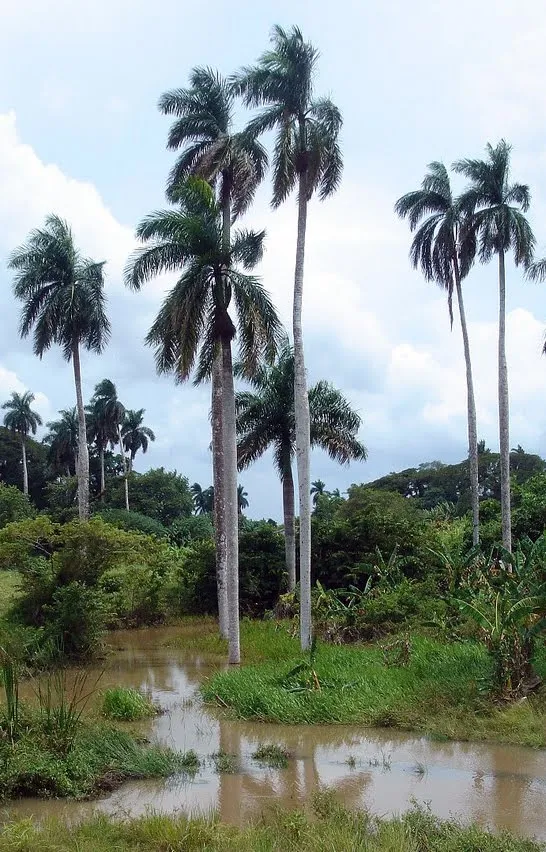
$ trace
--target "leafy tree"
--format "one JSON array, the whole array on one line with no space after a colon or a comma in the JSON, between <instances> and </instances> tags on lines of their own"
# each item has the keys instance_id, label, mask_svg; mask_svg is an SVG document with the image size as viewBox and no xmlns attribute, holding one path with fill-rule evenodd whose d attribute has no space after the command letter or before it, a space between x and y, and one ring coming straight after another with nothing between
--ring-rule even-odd
<instances>
[{"instance_id":1,"label":"leafy tree","mask_svg":"<svg viewBox=\"0 0 546 852\"><path fill-rule=\"evenodd\" d=\"M125 509L129 512L129 495L127 462L124 450L122 428L126 414L125 407L118 397L115 384L110 379L104 379L95 386L91 407L95 418L101 425L101 439L103 443L103 448L101 460L101 495L105 492L104 471L104 450L108 442L113 446L118 442L122 463L124 480L125 502Z\"/></svg>"},{"instance_id":2,"label":"leafy tree","mask_svg":"<svg viewBox=\"0 0 546 852\"><path fill-rule=\"evenodd\" d=\"M29 496L34 504L39 508L44 508L44 490L48 476L47 449L44 445L29 437L26 442L27 463L29 474ZM9 430L0 425L0 481L7 485L12 485L20 488L21 474L21 449L20 440Z\"/></svg>"},{"instance_id":3,"label":"leafy tree","mask_svg":"<svg viewBox=\"0 0 546 852\"><path fill-rule=\"evenodd\" d=\"M453 197L448 172L443 163L432 162L420 188L397 199L395 210L401 218L408 218L411 230L416 231L410 250L410 259L415 268L420 267L426 279L434 282L447 291L450 317L453 324L452 299L454 289L456 293L460 319L466 370L470 483L473 524L473 545L479 544L479 494L477 433L476 410L470 348L462 288L462 280L468 273L473 262L475 251L474 241L470 239L461 240L464 224L464 216L458 200Z\"/></svg>"},{"instance_id":4,"label":"leafy tree","mask_svg":"<svg viewBox=\"0 0 546 852\"><path fill-rule=\"evenodd\" d=\"M17 487L0 483L0 529L10 523L34 516L35 511L29 500L28 496L23 493Z\"/></svg>"},{"instance_id":5,"label":"leafy tree","mask_svg":"<svg viewBox=\"0 0 546 852\"><path fill-rule=\"evenodd\" d=\"M178 199L179 189L190 176L199 176L217 188L218 201L222 211L222 239L226 250L231 245L231 222L247 210L252 201L258 184L263 178L267 164L267 156L264 148L250 134L233 131L234 92L228 81L211 68L194 68L190 76L190 88L167 91L160 99L159 108L163 113L176 116L168 137L168 148L182 151L169 177L166 194L173 201ZM224 451L222 380L222 357L218 350L212 369L212 418L213 484L216 495L215 508L216 564L220 633L227 638L228 618L226 574L228 561L227 546L232 548L230 560L237 564L236 550L237 542L233 537L228 541L226 523L226 509L231 510L231 505L226 506ZM233 531L236 519L231 516L230 521ZM227 436L227 440L233 440L233 436Z\"/></svg>"},{"instance_id":6,"label":"leafy tree","mask_svg":"<svg viewBox=\"0 0 546 852\"><path fill-rule=\"evenodd\" d=\"M248 495L241 483L238 487L237 492L238 514L242 516L243 510L249 507Z\"/></svg>"},{"instance_id":7,"label":"leafy tree","mask_svg":"<svg viewBox=\"0 0 546 852\"><path fill-rule=\"evenodd\" d=\"M21 336L26 337L34 330L34 353L40 357L54 344L60 345L65 359L73 364L78 417L78 448L77 463L79 516L87 520L89 513L89 461L85 412L82 393L80 347L98 353L102 352L110 334L110 326L105 310L103 263L96 263L82 256L76 248L69 225L57 216L48 215L44 229L32 231L27 241L11 254L8 266L15 272L13 289L15 296L23 302L20 329Z\"/></svg>"},{"instance_id":8,"label":"leafy tree","mask_svg":"<svg viewBox=\"0 0 546 852\"><path fill-rule=\"evenodd\" d=\"M4 426L15 434L20 435L22 452L23 486L23 492L27 497L29 492L28 481L28 473L26 443L29 434L35 435L38 427L43 424L39 414L32 410L31 406L35 399L35 395L28 390L22 394L13 391L11 398L1 406L7 412L4 417Z\"/></svg>"},{"instance_id":9,"label":"leafy tree","mask_svg":"<svg viewBox=\"0 0 546 852\"><path fill-rule=\"evenodd\" d=\"M315 98L313 88L318 52L309 42L305 42L299 29L294 27L288 32L276 25L271 36L272 48L261 56L256 66L243 69L235 78L235 86L249 106L264 106L263 111L249 124L249 133L256 137L267 131L277 130L273 158L273 207L279 207L295 189L298 195L298 217L293 310L295 409L300 528L301 644L305 650L311 646L311 525L310 484L310 420L301 322L305 247L308 202L316 192L322 200L334 193L341 180L342 160L338 139L342 121L338 108L328 98Z\"/></svg>"},{"instance_id":10,"label":"leafy tree","mask_svg":"<svg viewBox=\"0 0 546 852\"><path fill-rule=\"evenodd\" d=\"M48 430L43 440L48 449L48 461L55 474L71 476L73 470L75 473L77 466L78 444L78 416L76 408L64 409L59 412L60 419L46 423Z\"/></svg>"},{"instance_id":11,"label":"leafy tree","mask_svg":"<svg viewBox=\"0 0 546 852\"><path fill-rule=\"evenodd\" d=\"M187 381L195 366L195 383L211 378L218 351L222 352L222 384L226 512L227 554L234 557L228 564L229 661L233 664L240 661L238 609L237 457L235 423L235 401L231 346L237 330L229 311L232 300L237 311L239 349L242 360L250 367L263 355L271 355L276 346L280 326L273 304L262 285L254 278L239 270L239 266L246 270L253 268L262 256L264 232L236 231L231 236L231 244L226 247L222 228L221 211L207 183L192 178L179 192L180 210L153 213L138 226L137 235L146 245L134 254L127 269L126 283L137 290L145 281L164 271L181 271L179 279L167 296L147 337L147 343L155 348L158 372L172 372L178 381Z\"/></svg>"},{"instance_id":12,"label":"leafy tree","mask_svg":"<svg viewBox=\"0 0 546 852\"><path fill-rule=\"evenodd\" d=\"M529 209L530 193L528 185L510 182L510 146L502 139L496 146L487 144L485 160L465 159L455 162L454 169L469 179L469 185L460 198L460 205L468 221L465 240L473 245L477 242L480 260L486 264L495 254L498 258L499 295L498 378L501 491L502 535L504 548L511 550L510 448L509 431L509 395L505 343L505 311L506 293L505 254L513 250L515 264L528 267L532 261L535 240L531 227L523 214Z\"/></svg>"},{"instance_id":13,"label":"leafy tree","mask_svg":"<svg viewBox=\"0 0 546 852\"><path fill-rule=\"evenodd\" d=\"M274 463L282 482L286 565L291 591L296 585L294 488L292 466L296 442L296 430L294 408L294 353L286 340L274 364L270 366L263 365L250 380L255 392L239 392L236 397L239 467L243 470L273 446ZM340 392L322 380L309 390L311 445L324 448L334 460L346 465L350 460L366 459L366 449L358 440L357 435L361 422L360 418Z\"/></svg>"},{"instance_id":14,"label":"leafy tree","mask_svg":"<svg viewBox=\"0 0 546 852\"><path fill-rule=\"evenodd\" d=\"M152 469L143 474L134 473L132 477L131 494L131 502L133 511L149 517L158 521L166 527L170 527L173 522L192 513L193 501L187 478L177 473L168 471L162 468ZM108 502L114 507L123 509L125 502L120 481L114 483L109 491Z\"/></svg>"},{"instance_id":15,"label":"leafy tree","mask_svg":"<svg viewBox=\"0 0 546 852\"><path fill-rule=\"evenodd\" d=\"M125 413L125 417L121 430L123 438L123 446L125 451L129 453L130 460L129 467L129 471L132 472L135 456L140 449L144 455L147 451L148 447L150 441L155 441L155 434L151 429L143 424L143 417L146 409L132 410L128 409Z\"/></svg>"}]
</instances>

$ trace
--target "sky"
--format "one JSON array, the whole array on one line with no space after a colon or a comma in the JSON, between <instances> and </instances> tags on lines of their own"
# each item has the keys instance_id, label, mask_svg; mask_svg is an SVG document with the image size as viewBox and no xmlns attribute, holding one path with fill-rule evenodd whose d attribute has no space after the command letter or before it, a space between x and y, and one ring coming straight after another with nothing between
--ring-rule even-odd
<instances>
[{"instance_id":1,"label":"sky","mask_svg":"<svg viewBox=\"0 0 546 852\"><path fill-rule=\"evenodd\" d=\"M342 489L429 460L459 461L467 452L465 375L459 324L451 332L444 294L410 268L408 227L393 214L395 199L418 186L430 161L482 156L486 143L505 138L513 145L513 178L531 185L532 204L529 216L537 238L537 255L546 254L546 53L546 5L540 0L449 0L276 1L210 0L198 7L183 0L78 0L0 0L0 399L27 388L36 394L36 408L46 422L75 401L72 369L54 348L39 361L18 334L19 307L12 295L7 256L51 211L67 219L84 254L106 262L108 306L113 336L105 354L82 356L85 399L102 377L112 378L126 407L146 409L145 421L158 436L146 455L137 457L136 470L164 466L206 486L212 481L209 426L210 386L181 385L155 373L153 352L142 343L170 281L163 279L146 285L138 295L124 289L121 272L135 244L134 227L150 210L163 208L165 179L176 155L164 148L170 119L157 112L157 100L164 90L186 85L191 67L208 64L226 75L255 60L267 46L272 24L297 25L321 52L315 92L331 96L343 113L344 176L335 198L310 204L304 290L304 327L309 384L326 378L343 392L362 416L361 438L369 450L369 460L341 468L320 451L312 453L312 478ZM546 284L531 283L509 262L507 266L507 346L511 402L511 445L546 455L546 358L541 356L546 320ZM464 285L475 376L479 434L493 450L498 447L496 353L498 294L495 262L473 270ZM296 226L296 198L271 211L269 183L265 181L244 224L267 231L267 251L258 273L273 297L285 325L290 326ZM253 517L281 517L281 490L268 455L241 475ZM249 114L240 109L237 117L241 127Z\"/></svg>"}]
</instances>

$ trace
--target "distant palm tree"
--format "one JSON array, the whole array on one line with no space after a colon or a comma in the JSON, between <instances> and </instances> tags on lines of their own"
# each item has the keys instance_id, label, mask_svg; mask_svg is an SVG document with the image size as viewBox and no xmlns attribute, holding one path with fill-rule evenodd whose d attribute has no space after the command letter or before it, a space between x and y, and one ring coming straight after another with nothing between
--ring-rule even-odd
<instances>
[{"instance_id":1,"label":"distant palm tree","mask_svg":"<svg viewBox=\"0 0 546 852\"><path fill-rule=\"evenodd\" d=\"M159 108L164 114L176 116L168 137L168 147L173 150L183 150L169 176L167 194L170 200L177 201L179 188L191 175L201 177L217 188L218 199L222 212L223 244L228 248L231 242L230 231L232 221L248 209L267 166L267 154L259 142L247 134L233 131L234 93L228 82L217 72L209 68L194 68L190 75L190 88L167 91L160 97ZM222 359L219 351L212 370L212 415L213 479L216 496L214 513L219 619L220 634L227 638L228 625L226 572L227 568L227 536L225 524L226 506L225 502L222 395Z\"/></svg>"},{"instance_id":2,"label":"distant palm tree","mask_svg":"<svg viewBox=\"0 0 546 852\"><path fill-rule=\"evenodd\" d=\"M200 484L196 482L192 485L190 490L192 495L196 515L207 514L212 514L214 510L214 488L213 486L203 489Z\"/></svg>"},{"instance_id":3,"label":"distant palm tree","mask_svg":"<svg viewBox=\"0 0 546 852\"><path fill-rule=\"evenodd\" d=\"M300 526L301 645L304 650L311 646L311 525L310 484L310 422L302 327L302 306L305 246L308 202L316 192L322 201L335 192L339 185L342 171L342 160L338 137L342 122L338 108L327 98L314 99L313 87L318 53L311 43L304 41L301 31L294 26L289 33L276 25L271 35L272 49L263 53L255 67L244 68L234 79L235 90L242 94L247 105L264 107L260 114L249 123L248 131L254 136L273 130L277 130L273 161L273 207L279 207L293 190L297 190L298 200L297 242L294 279L293 312L296 449L298 477Z\"/></svg>"},{"instance_id":4,"label":"distant palm tree","mask_svg":"<svg viewBox=\"0 0 546 852\"><path fill-rule=\"evenodd\" d=\"M146 453L150 442L155 441L155 434L151 429L143 424L143 417L146 409L132 410L128 409L125 413L125 418L122 425L123 444L125 451L129 453L130 460L129 465L129 471L132 472L135 456L140 449L144 455Z\"/></svg>"},{"instance_id":5,"label":"distant palm tree","mask_svg":"<svg viewBox=\"0 0 546 852\"><path fill-rule=\"evenodd\" d=\"M241 391L236 395L239 468L244 469L260 457L272 446L274 462L282 483L286 563L290 590L294 589L296 581L294 484L292 472L292 461L295 451L294 378L294 355L291 347L286 340L273 366L263 366L256 374L251 382L255 392ZM366 450L357 437L361 419L341 393L326 382L321 381L309 390L310 426L311 444L327 451L330 457L343 464L366 458Z\"/></svg>"},{"instance_id":6,"label":"distant palm tree","mask_svg":"<svg viewBox=\"0 0 546 852\"><path fill-rule=\"evenodd\" d=\"M319 479L311 483L310 493L313 498L313 505L316 506L318 501L318 498L326 494L326 485L323 481Z\"/></svg>"},{"instance_id":7,"label":"distant palm tree","mask_svg":"<svg viewBox=\"0 0 546 852\"><path fill-rule=\"evenodd\" d=\"M26 243L17 248L10 256L9 268L15 271L13 288L15 296L23 302L20 329L21 337L27 337L34 328L34 353L40 357L54 344L60 345L65 359L73 363L78 419L78 452L77 456L78 504L80 520L89 517L89 459L85 410L83 401L80 359L80 347L99 353L104 349L110 333L110 326L105 310L103 263L96 263L82 256L76 248L70 228L66 222L52 214L46 218L44 230L33 230Z\"/></svg>"},{"instance_id":8,"label":"distant palm tree","mask_svg":"<svg viewBox=\"0 0 546 852\"><path fill-rule=\"evenodd\" d=\"M118 419L120 415L117 405L112 405L112 398L117 399L115 387L110 380L104 379L95 386L94 394L86 410L88 429L88 438L90 442L95 442L99 454L100 472L100 498L104 502L106 489L105 480L105 452L109 444L113 448L118 440Z\"/></svg>"},{"instance_id":9,"label":"distant palm tree","mask_svg":"<svg viewBox=\"0 0 546 852\"><path fill-rule=\"evenodd\" d=\"M249 504L248 497L248 493L244 490L244 486L239 483L237 492L238 514L241 515L244 509L248 508Z\"/></svg>"},{"instance_id":10,"label":"distant palm tree","mask_svg":"<svg viewBox=\"0 0 546 852\"><path fill-rule=\"evenodd\" d=\"M8 411L4 417L4 426L14 433L19 435L21 439L22 453L23 483L23 493L28 496L28 471L26 451L26 440L29 434L35 435L38 427L42 425L42 420L39 414L32 410L31 406L35 399L35 395L28 390L22 394L13 391L11 398L2 405L2 409Z\"/></svg>"},{"instance_id":11,"label":"distant palm tree","mask_svg":"<svg viewBox=\"0 0 546 852\"><path fill-rule=\"evenodd\" d=\"M432 162L419 190L411 192L398 199L394 208L398 215L409 220L411 231L416 231L410 250L410 259L415 268L420 267L426 279L435 282L447 292L450 318L453 324L452 296L455 289L459 312L466 369L469 463L473 525L473 545L479 544L479 484L476 410L470 348L462 288L462 279L468 274L473 262L476 248L474 240L461 240L464 224L464 216L459 203L453 196L448 171L442 162Z\"/></svg>"},{"instance_id":12,"label":"distant palm tree","mask_svg":"<svg viewBox=\"0 0 546 852\"><path fill-rule=\"evenodd\" d=\"M224 444L225 502L228 559L229 663L240 662L238 579L237 459L234 385L231 346L237 330L229 312L232 301L237 312L239 349L243 360L250 369L264 355L270 355L275 349L279 333L279 322L271 300L261 284L237 268L252 269L262 256L264 234L246 231L232 233L229 247L225 247L220 208L208 184L195 178L179 189L180 210L154 212L138 226L137 235L146 245L134 254L126 270L126 283L135 289L161 272L179 270L180 278L165 299L147 337L147 343L155 348L158 372L172 372L178 381L186 381L194 370L196 384L210 378L219 349L222 354L222 384Z\"/></svg>"},{"instance_id":13,"label":"distant palm tree","mask_svg":"<svg viewBox=\"0 0 546 852\"><path fill-rule=\"evenodd\" d=\"M515 264L528 268L532 262L535 238L529 223L523 214L528 210L530 202L530 190L526 184L510 183L510 146L502 139L497 146L487 145L485 160L465 159L457 161L454 165L455 171L464 175L470 182L459 201L462 209L468 219L467 238L478 246L480 260L486 264L494 255L498 255L499 282L498 388L499 408L501 502L502 536L504 548L511 550L510 444L509 431L509 395L505 343L506 284L505 269L505 254L513 250Z\"/></svg>"},{"instance_id":14,"label":"distant palm tree","mask_svg":"<svg viewBox=\"0 0 546 852\"><path fill-rule=\"evenodd\" d=\"M56 473L71 476L73 471L75 472L77 468L78 438L78 416L76 407L59 411L60 419L46 423L49 432L44 436L43 443L48 446L48 462Z\"/></svg>"},{"instance_id":15,"label":"distant palm tree","mask_svg":"<svg viewBox=\"0 0 546 852\"><path fill-rule=\"evenodd\" d=\"M92 404L95 415L99 417L105 425L105 432L108 441L113 446L118 443L122 462L124 478L125 508L129 512L128 467L123 445L122 426L126 413L125 407L118 397L115 384L109 379L104 379L95 386ZM101 468L101 491L104 485L104 454L103 452Z\"/></svg>"}]
</instances>

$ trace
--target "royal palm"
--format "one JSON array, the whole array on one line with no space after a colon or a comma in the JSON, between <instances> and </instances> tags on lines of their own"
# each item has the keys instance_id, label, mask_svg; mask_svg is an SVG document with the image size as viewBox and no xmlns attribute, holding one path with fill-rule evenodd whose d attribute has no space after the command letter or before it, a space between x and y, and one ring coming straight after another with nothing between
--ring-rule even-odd
<instances>
[{"instance_id":1,"label":"royal palm","mask_svg":"<svg viewBox=\"0 0 546 852\"><path fill-rule=\"evenodd\" d=\"M23 302L20 329L21 336L26 337L33 331L34 351L40 358L54 344L60 345L64 358L73 363L78 419L78 451L77 455L78 505L80 519L87 519L89 514L89 462L85 410L83 401L80 356L81 348L100 353L108 340L110 327L105 311L103 263L96 263L82 256L76 248L69 225L56 215L46 217L45 228L31 232L27 242L15 250L10 257L9 266L15 272L13 289L15 296Z\"/></svg>"},{"instance_id":2,"label":"royal palm","mask_svg":"<svg viewBox=\"0 0 546 852\"><path fill-rule=\"evenodd\" d=\"M470 233L464 243L461 238L464 227L464 218L458 200L453 196L448 171L442 162L432 162L419 190L403 195L396 203L395 209L399 216L408 219L411 231L415 233L410 250L410 259L415 268L420 267L427 281L433 281L447 291L450 318L453 323L452 298L455 289L460 320L466 369L469 460L474 545L479 544L479 497L477 429L475 400L469 339L462 290L462 279L467 275L474 260L475 246Z\"/></svg>"},{"instance_id":3,"label":"royal palm","mask_svg":"<svg viewBox=\"0 0 546 852\"><path fill-rule=\"evenodd\" d=\"M149 442L155 441L155 435L152 429L144 425L143 421L144 417L145 409L133 410L127 408L121 429L124 450L129 454L129 472L132 472L135 458L138 451L141 450L144 455L148 451Z\"/></svg>"},{"instance_id":4,"label":"royal palm","mask_svg":"<svg viewBox=\"0 0 546 852\"><path fill-rule=\"evenodd\" d=\"M224 246L229 247L231 222L246 210L252 201L257 185L263 177L267 162L265 149L248 134L233 132L234 90L223 77L210 68L194 68L190 75L190 87L168 91L160 97L159 108L165 114L175 116L168 138L168 148L181 152L169 176L167 194L170 200L176 200L179 188L190 175L199 176L215 186L222 212ZM220 633L227 637L227 592L225 580L227 559L224 520L226 511L224 494L221 377L222 366L219 354L212 373L212 418L213 476L216 499L214 508Z\"/></svg>"},{"instance_id":5,"label":"royal palm","mask_svg":"<svg viewBox=\"0 0 546 852\"><path fill-rule=\"evenodd\" d=\"M186 381L193 372L195 384L210 378L219 351L222 359L221 387L223 404L225 500L228 565L229 659L231 663L239 663L237 469L234 389L232 359L232 342L237 333L240 357L249 368L265 355L271 356L277 344L279 325L275 310L265 290L256 279L241 271L252 269L262 256L264 234L247 231L234 232L226 249L222 227L221 209L206 181L192 178L179 191L180 210L154 212L138 226L137 235L145 245L132 256L126 272L126 284L138 290L145 281L164 271L179 271L180 277L165 299L147 337L147 343L155 348L157 371L173 373L178 381ZM229 308L236 310L238 326L233 321Z\"/></svg>"},{"instance_id":6,"label":"royal palm","mask_svg":"<svg viewBox=\"0 0 546 852\"><path fill-rule=\"evenodd\" d=\"M495 254L498 258L499 302L498 365L498 387L502 536L504 548L511 550L510 442L509 429L509 394L505 342L506 288L505 257L508 252L513 251L515 264L527 267L532 262L535 239L530 226L523 214L528 210L530 202L530 191L527 185L510 182L510 146L502 139L495 148L488 143L486 160L466 159L455 162L454 169L469 179L469 184L458 201L469 223L466 229L467 238L472 246L476 242L480 260L486 264Z\"/></svg>"},{"instance_id":7,"label":"royal palm","mask_svg":"<svg viewBox=\"0 0 546 852\"><path fill-rule=\"evenodd\" d=\"M105 466L104 455L108 444L112 447L119 442L120 446L120 452L123 452L120 439L120 426L125 414L125 408L118 399L115 385L110 379L104 379L95 386L94 393L87 410L88 433L91 440L95 441L99 453L101 482L100 488L102 500L105 495Z\"/></svg>"},{"instance_id":8,"label":"royal palm","mask_svg":"<svg viewBox=\"0 0 546 852\"><path fill-rule=\"evenodd\" d=\"M78 416L76 407L59 411L60 419L46 423L48 431L42 442L48 446L48 462L57 475L61 473L70 476L77 470L78 428Z\"/></svg>"},{"instance_id":9,"label":"royal palm","mask_svg":"<svg viewBox=\"0 0 546 852\"><path fill-rule=\"evenodd\" d=\"M43 424L40 415L31 408L35 398L33 393L27 391L22 394L13 391L11 398L3 404L2 408L7 412L4 417L4 426L20 436L22 452L23 486L23 493L28 496L28 470L26 450L26 441L29 434L35 435L38 427Z\"/></svg>"},{"instance_id":10,"label":"royal palm","mask_svg":"<svg viewBox=\"0 0 546 852\"><path fill-rule=\"evenodd\" d=\"M249 132L255 136L273 129L276 133L273 157L273 207L279 207L295 189L298 197L298 215L293 308L294 361L296 443L300 521L301 643L304 650L311 645L311 570L310 427L302 328L302 306L305 247L308 203L315 192L323 200L336 191L340 181L342 166L338 137L342 122L340 111L328 98L314 98L313 88L318 52L310 43L305 42L299 29L295 28L288 32L276 25L271 36L272 48L261 56L256 66L243 69L234 80L235 90L242 94L247 105L264 107L257 117L249 123Z\"/></svg>"},{"instance_id":11,"label":"royal palm","mask_svg":"<svg viewBox=\"0 0 546 852\"><path fill-rule=\"evenodd\" d=\"M274 463L282 483L286 562L290 590L294 589L296 580L295 561L294 487L292 471L292 463L295 452L294 375L294 354L287 342L282 348L273 367L264 365L251 380L255 392L241 391L236 396L239 464L241 469L247 467L272 447ZM309 390L310 428L311 444L327 451L331 457L341 463L366 458L366 450L357 437L361 419L340 392L323 380Z\"/></svg>"}]
</instances>

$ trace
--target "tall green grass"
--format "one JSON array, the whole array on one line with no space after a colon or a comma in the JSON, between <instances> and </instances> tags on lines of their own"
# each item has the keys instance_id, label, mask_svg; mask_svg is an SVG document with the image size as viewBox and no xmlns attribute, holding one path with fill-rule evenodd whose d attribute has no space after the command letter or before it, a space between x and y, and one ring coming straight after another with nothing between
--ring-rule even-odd
<instances>
[{"instance_id":1,"label":"tall green grass","mask_svg":"<svg viewBox=\"0 0 546 852\"><path fill-rule=\"evenodd\" d=\"M241 718L286 723L350 723L415 730L438 737L462 739L492 739L540 747L546 745L546 717L543 699L530 699L521 705L505 709L494 708L487 696L492 674L492 665L484 645L472 642L446 643L423 637L413 637L408 665L387 665L380 647L318 645L313 660L292 655L284 660L253 665L218 673L203 685L202 692L205 700L229 707ZM268 627L262 638L271 640Z\"/></svg>"},{"instance_id":2,"label":"tall green grass","mask_svg":"<svg viewBox=\"0 0 546 852\"><path fill-rule=\"evenodd\" d=\"M272 811L259 821L241 828L221 824L215 818L191 818L153 814L132 820L120 821L101 816L91 821L70 827L55 819L39 826L28 820L4 825L0 835L0 852L138 852L276 852L542 852L544 847L530 840L518 839L507 834L493 835L474 826L464 827L454 821L440 821L424 811L414 810L402 817L388 820L375 820L365 813L351 812L334 803L328 795L322 794L314 801L314 815L297 810Z\"/></svg>"},{"instance_id":3,"label":"tall green grass","mask_svg":"<svg viewBox=\"0 0 546 852\"><path fill-rule=\"evenodd\" d=\"M159 712L157 707L151 700L136 689L121 687L116 687L105 690L102 703L102 713L106 718L125 721L135 721L155 716Z\"/></svg>"},{"instance_id":4,"label":"tall green grass","mask_svg":"<svg viewBox=\"0 0 546 852\"><path fill-rule=\"evenodd\" d=\"M298 639L289 632L290 623L271 620L262 621L258 620L242 619L241 624L241 652L243 664L251 664L269 661L283 661L297 655L299 646ZM227 642L219 636L217 620L210 618L185 618L179 626L179 635L175 640L171 639L168 644L186 650L195 651L210 658L211 662L224 663L227 657Z\"/></svg>"}]
</instances>

